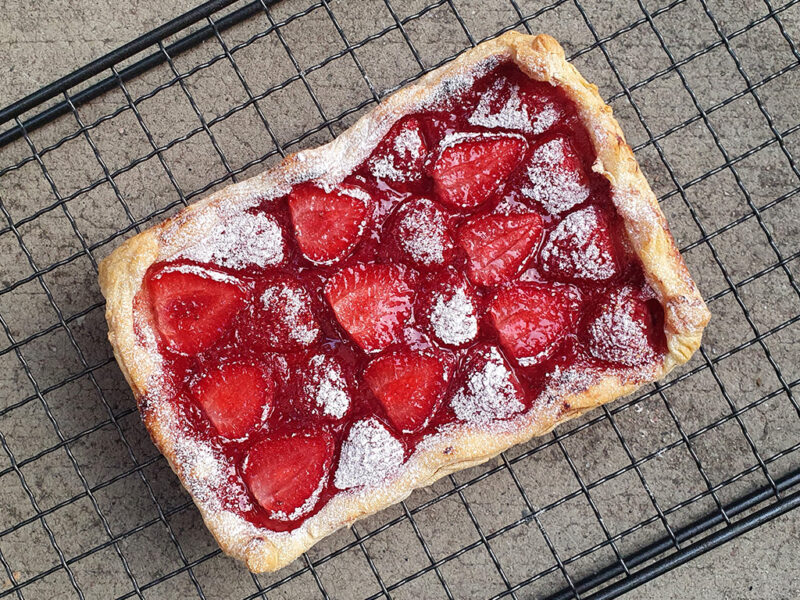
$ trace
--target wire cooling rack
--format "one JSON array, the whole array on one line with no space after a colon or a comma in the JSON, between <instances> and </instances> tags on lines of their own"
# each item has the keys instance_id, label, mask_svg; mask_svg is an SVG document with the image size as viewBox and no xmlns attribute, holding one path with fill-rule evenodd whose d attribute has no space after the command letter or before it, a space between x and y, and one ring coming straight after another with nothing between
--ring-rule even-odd
<instances>
[{"instance_id":1,"label":"wire cooling rack","mask_svg":"<svg viewBox=\"0 0 800 600\"><path fill-rule=\"evenodd\" d=\"M796 97L800 53L792 35L800 32L800 5L686 0L615 3L439 0L435 2L233 2L211 1L1 111L0 162L0 322L7 338L0 351L0 597L204 598L407 597L612 598L800 504L800 425L797 399L800 292L797 285L800 172L793 156L800 126ZM571 59L611 103L661 201L682 251L715 316L701 351L664 381L561 427L555 434L511 450L489 464L446 478L402 503L326 540L276 575L254 576L220 553L164 460L150 444L106 341L102 299L96 285L97 262L128 237L216 187L254 174L287 153L331 139L387 94L480 41L511 29L551 33L563 42Z\"/></svg>"}]
</instances>

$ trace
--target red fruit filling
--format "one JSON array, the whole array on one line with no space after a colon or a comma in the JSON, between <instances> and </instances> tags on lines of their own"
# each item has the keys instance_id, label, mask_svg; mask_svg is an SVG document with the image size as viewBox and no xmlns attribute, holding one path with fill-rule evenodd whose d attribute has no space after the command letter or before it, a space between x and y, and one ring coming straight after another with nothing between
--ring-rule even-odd
<instances>
[{"instance_id":1,"label":"red fruit filling","mask_svg":"<svg viewBox=\"0 0 800 600\"><path fill-rule=\"evenodd\" d=\"M315 263L326 264L334 262L349 254L362 236L370 196L363 190L354 186L342 186L336 190L327 192L311 184L302 184L293 189L289 196L288 204L297 242L304 255Z\"/></svg>"},{"instance_id":2,"label":"red fruit filling","mask_svg":"<svg viewBox=\"0 0 800 600\"><path fill-rule=\"evenodd\" d=\"M484 344L476 347L467 355L461 367L450 403L457 419L472 424L484 424L491 421L507 419L523 411L525 407L525 393L516 374L497 347Z\"/></svg>"},{"instance_id":3,"label":"red fruit filling","mask_svg":"<svg viewBox=\"0 0 800 600\"><path fill-rule=\"evenodd\" d=\"M419 317L422 323L427 323L427 330L436 342L444 346L462 347L476 339L479 331L479 310L480 302L473 287L463 276L451 270L438 277L422 290L417 303Z\"/></svg>"},{"instance_id":4,"label":"red fruit filling","mask_svg":"<svg viewBox=\"0 0 800 600\"><path fill-rule=\"evenodd\" d=\"M303 363L298 372L297 404L304 418L316 417L328 420L340 420L348 413L351 403L351 384L340 361L336 358L322 353L311 356L307 363Z\"/></svg>"},{"instance_id":5,"label":"red fruit filling","mask_svg":"<svg viewBox=\"0 0 800 600\"><path fill-rule=\"evenodd\" d=\"M535 213L525 214L490 214L466 220L458 231L459 244L468 256L467 272L472 282L478 285L490 286L507 281L517 274L523 264L529 257L542 235L542 219Z\"/></svg>"},{"instance_id":6,"label":"red fruit filling","mask_svg":"<svg viewBox=\"0 0 800 600\"><path fill-rule=\"evenodd\" d=\"M398 340L402 328L411 312L411 304L414 292L409 283L407 270L403 266L368 263L345 268L330 278L325 286L325 297L332 308L338 321L350 337L365 351L372 352L381 350Z\"/></svg>"},{"instance_id":7,"label":"red fruit filling","mask_svg":"<svg viewBox=\"0 0 800 600\"><path fill-rule=\"evenodd\" d=\"M313 344L320 336L320 329L312 308L311 296L301 282L286 275L281 275L265 278L257 283L251 304L239 316L236 329L240 338L249 339L254 347L260 350L289 351L307 347Z\"/></svg>"},{"instance_id":8,"label":"red fruit filling","mask_svg":"<svg viewBox=\"0 0 800 600\"><path fill-rule=\"evenodd\" d=\"M205 373L191 389L192 394L220 435L230 439L243 437L268 417L273 407L274 397L274 386L271 378L259 366L232 363L220 366Z\"/></svg>"},{"instance_id":9,"label":"red fruit filling","mask_svg":"<svg viewBox=\"0 0 800 600\"><path fill-rule=\"evenodd\" d=\"M528 134L538 135L544 132L563 118L565 112L558 101L553 98L542 88L535 89L536 85L521 85L511 77L501 76L493 81L481 95L474 110L468 119L469 123L483 128L518 131Z\"/></svg>"},{"instance_id":10,"label":"red fruit filling","mask_svg":"<svg viewBox=\"0 0 800 600\"><path fill-rule=\"evenodd\" d=\"M404 462L428 436L459 423L475 428L516 418L537 405L552 374L578 371L596 374L626 370L626 377L644 377L666 352L662 309L645 283L641 264L629 250L606 180L590 169L597 158L573 104L556 87L531 81L513 65L501 65L438 105L398 120L364 161L332 188L309 182L295 184L287 194L230 218L176 258L150 267L135 303L135 325L142 345L159 350L166 382L141 403L146 410L157 402L172 402L186 417L184 432L199 443L212 444L232 468L219 476L221 505L259 527L282 531L296 528L342 490L381 485L401 473Z\"/></svg>"},{"instance_id":11,"label":"red fruit filling","mask_svg":"<svg viewBox=\"0 0 800 600\"><path fill-rule=\"evenodd\" d=\"M587 327L587 334L590 342L589 349L593 356L604 361L631 366L652 362L655 358L657 351L653 340L657 338L650 312L646 303L635 291L628 287L611 292L601 299Z\"/></svg>"},{"instance_id":12,"label":"red fruit filling","mask_svg":"<svg viewBox=\"0 0 800 600\"><path fill-rule=\"evenodd\" d=\"M184 354L195 354L204 350L216 342L226 331L235 316L245 305L247 294L236 278L218 271L188 264L163 265L157 263L147 271L144 283L149 296L157 328L170 350Z\"/></svg>"},{"instance_id":13,"label":"red fruit filling","mask_svg":"<svg viewBox=\"0 0 800 600\"><path fill-rule=\"evenodd\" d=\"M455 136L453 140L445 140L443 148L434 164L432 173L436 192L441 200L454 208L471 209L480 205L490 197L505 181L523 158L527 143L524 138L514 135L477 135Z\"/></svg>"},{"instance_id":14,"label":"red fruit filling","mask_svg":"<svg viewBox=\"0 0 800 600\"><path fill-rule=\"evenodd\" d=\"M294 434L289 436L263 440L253 446L245 459L243 470L245 480L250 491L260 506L266 511L270 518L278 520L294 520L310 512L318 501L330 464L333 452L333 445L325 434Z\"/></svg>"},{"instance_id":15,"label":"red fruit filling","mask_svg":"<svg viewBox=\"0 0 800 600\"><path fill-rule=\"evenodd\" d=\"M411 117L395 124L373 154L368 163L370 172L376 179L387 181L391 184L405 185L420 180L423 175L423 168L427 155L427 148L422 130L417 119Z\"/></svg>"},{"instance_id":16,"label":"red fruit filling","mask_svg":"<svg viewBox=\"0 0 800 600\"><path fill-rule=\"evenodd\" d=\"M526 167L528 180L522 189L523 195L536 201L550 214L559 214L572 208L585 201L591 195L587 178L584 174L580 159L569 140L563 137L557 137L542 144L535 149Z\"/></svg>"},{"instance_id":17,"label":"red fruit filling","mask_svg":"<svg viewBox=\"0 0 800 600\"><path fill-rule=\"evenodd\" d=\"M567 286L530 283L519 283L499 290L490 306L489 312L492 323L498 334L501 345L521 366L528 367L535 365L550 354L576 321L579 314L579 303L577 291Z\"/></svg>"},{"instance_id":18,"label":"red fruit filling","mask_svg":"<svg viewBox=\"0 0 800 600\"><path fill-rule=\"evenodd\" d=\"M386 243L397 246L401 259L420 269L438 269L451 262L454 249L454 245L448 224L450 216L440 204L427 198L418 198L401 205L394 218L395 224L387 228Z\"/></svg>"},{"instance_id":19,"label":"red fruit filling","mask_svg":"<svg viewBox=\"0 0 800 600\"><path fill-rule=\"evenodd\" d=\"M405 432L414 432L423 427L432 415L436 404L444 390L445 376L443 365L435 357L413 352L397 352L380 357L369 364L364 372L364 379L385 410L389 419L396 429Z\"/></svg>"},{"instance_id":20,"label":"red fruit filling","mask_svg":"<svg viewBox=\"0 0 800 600\"><path fill-rule=\"evenodd\" d=\"M618 262L609 224L601 211L593 206L567 215L549 235L541 251L542 270L554 278L562 281L579 280L603 281L614 277L618 271Z\"/></svg>"}]
</instances>

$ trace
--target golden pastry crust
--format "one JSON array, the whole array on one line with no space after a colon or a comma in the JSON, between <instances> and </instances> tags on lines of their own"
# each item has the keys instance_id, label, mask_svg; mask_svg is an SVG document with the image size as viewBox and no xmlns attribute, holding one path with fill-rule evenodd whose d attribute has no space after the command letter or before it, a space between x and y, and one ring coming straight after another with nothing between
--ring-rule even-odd
<instances>
[{"instance_id":1,"label":"golden pastry crust","mask_svg":"<svg viewBox=\"0 0 800 600\"><path fill-rule=\"evenodd\" d=\"M432 483L440 477L483 462L514 445L551 431L555 426L586 411L635 390L640 384L658 379L689 358L699 346L702 330L711 317L679 254L656 199L638 165L611 110L600 97L596 86L586 82L576 69L566 61L562 47L548 35L531 36L510 32L484 43L392 95L330 144L289 156L273 169L239 184L232 185L192 205L174 217L126 241L100 265L100 284L107 303L109 337L119 364L136 397L152 439L192 495L206 523L225 552L246 562L253 572L272 571L288 564L329 533L406 498L415 489ZM508 421L483 427L455 424L425 438L399 472L382 486L337 493L321 510L291 532L280 533L257 528L235 514L219 508L205 482L215 461L207 450L200 461L195 448L180 437L177 417L167 402L145 402L145 395L160 383L160 358L153 343L134 333L134 298L151 263L172 257L209 231L222 216L287 193L293 183L311 179L335 184L360 164L399 118L441 99L448 89L470 81L477 74L504 60L513 60L528 77L560 87L574 102L598 154L593 169L610 181L613 199L633 248L641 260L647 280L664 308L668 352L663 362L646 369L628 369L597 375L568 371L555 375L533 409ZM137 322L138 332L146 331L150 324Z\"/></svg>"}]
</instances>

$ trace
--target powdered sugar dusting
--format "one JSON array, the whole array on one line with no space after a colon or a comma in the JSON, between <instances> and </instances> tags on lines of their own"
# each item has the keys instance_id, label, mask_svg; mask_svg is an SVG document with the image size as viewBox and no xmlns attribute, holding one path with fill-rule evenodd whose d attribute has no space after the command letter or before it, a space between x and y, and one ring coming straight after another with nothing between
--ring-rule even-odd
<instances>
[{"instance_id":1,"label":"powdered sugar dusting","mask_svg":"<svg viewBox=\"0 0 800 600\"><path fill-rule=\"evenodd\" d=\"M290 513L286 513L285 511L272 511L269 517L279 520L291 521L299 518L311 511L314 508L318 501L325 484L326 478L323 476L314 491L303 503Z\"/></svg>"},{"instance_id":2,"label":"powdered sugar dusting","mask_svg":"<svg viewBox=\"0 0 800 600\"><path fill-rule=\"evenodd\" d=\"M205 506L215 511L222 510L221 491L238 491L229 489L231 482L238 479L236 467L220 450L203 441L197 439L181 415L179 415L171 403L164 402L155 407L157 422L162 424L162 431L165 431L171 440L174 453L174 461L186 476L188 486L194 497L203 502ZM239 502L239 508L246 511L253 507L243 492ZM239 491L245 492L241 487Z\"/></svg>"},{"instance_id":3,"label":"powdered sugar dusting","mask_svg":"<svg viewBox=\"0 0 800 600\"><path fill-rule=\"evenodd\" d=\"M566 211L583 202L588 198L590 191L582 180L580 172L564 164L564 158L567 152L571 153L563 138L556 138L538 147L534 152L527 170L530 184L521 188L522 193L527 197L539 202L550 214L559 214Z\"/></svg>"},{"instance_id":4,"label":"powdered sugar dusting","mask_svg":"<svg viewBox=\"0 0 800 600\"><path fill-rule=\"evenodd\" d=\"M182 426L180 432L174 436L176 455L183 469L191 475L194 487L193 491L201 496L207 492L213 490L218 484L223 482L223 475L227 470L224 459L216 454L210 445L193 440Z\"/></svg>"},{"instance_id":5,"label":"powdered sugar dusting","mask_svg":"<svg viewBox=\"0 0 800 600\"><path fill-rule=\"evenodd\" d=\"M577 278L595 280L604 280L614 276L616 272L616 264L614 258L607 248L598 244L597 232L600 222L600 217L595 207L590 207L565 216L563 220L550 234L541 254L544 270L556 268Z\"/></svg>"},{"instance_id":6,"label":"powdered sugar dusting","mask_svg":"<svg viewBox=\"0 0 800 600\"><path fill-rule=\"evenodd\" d=\"M445 260L445 245L442 240L447 236L446 222L443 215L431 200L424 198L418 201L415 207L405 212L399 224L402 233L399 239L400 247L415 261L425 266L442 265Z\"/></svg>"},{"instance_id":7,"label":"powdered sugar dusting","mask_svg":"<svg viewBox=\"0 0 800 600\"><path fill-rule=\"evenodd\" d=\"M374 417L355 422L342 446L339 465L334 478L335 487L345 489L364 486L377 486L382 484L403 464L404 452L401 442L396 438Z\"/></svg>"},{"instance_id":8,"label":"powdered sugar dusting","mask_svg":"<svg viewBox=\"0 0 800 600\"><path fill-rule=\"evenodd\" d=\"M393 143L393 152L388 153L373 160L370 165L370 171L377 179L389 179L396 182L413 180L421 175L401 166L404 165L415 165L425 154L425 144L417 128L405 127L396 136ZM400 161L400 165L396 164L396 160Z\"/></svg>"},{"instance_id":9,"label":"powdered sugar dusting","mask_svg":"<svg viewBox=\"0 0 800 600\"><path fill-rule=\"evenodd\" d=\"M233 284L239 284L239 280L235 277L231 275L217 271L194 265L183 264L169 266L161 273L165 273L171 271L175 271L188 274L192 274L197 276L210 279L219 282Z\"/></svg>"},{"instance_id":10,"label":"powdered sugar dusting","mask_svg":"<svg viewBox=\"0 0 800 600\"><path fill-rule=\"evenodd\" d=\"M137 333L137 340L144 348L143 358L148 361L152 361L151 375L148 379L147 386L150 390L153 397L160 397L164 390L164 382L165 376L163 368L163 358L158 349L158 344L152 324L148 322L143 311L133 311L133 325L134 329ZM138 353L134 353L130 358L126 357L126 360L133 360L137 358ZM137 361L138 364L144 361Z\"/></svg>"},{"instance_id":11,"label":"powdered sugar dusting","mask_svg":"<svg viewBox=\"0 0 800 600\"><path fill-rule=\"evenodd\" d=\"M532 131L535 135L542 133L548 129L558 121L561 117L561 112L554 103L548 100L542 107L533 117L533 121L531 125Z\"/></svg>"},{"instance_id":12,"label":"powdered sugar dusting","mask_svg":"<svg viewBox=\"0 0 800 600\"><path fill-rule=\"evenodd\" d=\"M405 172L395 166L393 155L386 155L373 161L370 166L370 171L375 178L380 179L389 179L395 181L402 181L406 175Z\"/></svg>"},{"instance_id":13,"label":"powdered sugar dusting","mask_svg":"<svg viewBox=\"0 0 800 600\"><path fill-rule=\"evenodd\" d=\"M341 367L335 359L319 353L310 359L308 367L308 379L303 388L303 392L315 403L317 407L324 415L339 419L345 415L350 405L350 397L347 384Z\"/></svg>"},{"instance_id":14,"label":"powdered sugar dusting","mask_svg":"<svg viewBox=\"0 0 800 600\"><path fill-rule=\"evenodd\" d=\"M565 398L583 392L596 383L600 375L597 370L585 364L573 365L566 368L556 366L548 376L545 387L535 403L535 409L545 409L560 406Z\"/></svg>"},{"instance_id":15,"label":"powdered sugar dusting","mask_svg":"<svg viewBox=\"0 0 800 600\"><path fill-rule=\"evenodd\" d=\"M459 346L470 342L477 336L478 330L477 310L463 285L454 290L452 294L448 294L441 292L436 295L431 308L430 319L434 334L442 343L454 346Z\"/></svg>"},{"instance_id":16,"label":"powdered sugar dusting","mask_svg":"<svg viewBox=\"0 0 800 600\"><path fill-rule=\"evenodd\" d=\"M458 419L473 424L485 424L496 419L505 419L523 410L524 406L520 400L520 395L514 375L496 347L491 346L484 352L486 360L482 367L468 375L466 382L451 398L451 405Z\"/></svg>"},{"instance_id":17,"label":"powdered sugar dusting","mask_svg":"<svg viewBox=\"0 0 800 600\"><path fill-rule=\"evenodd\" d=\"M397 135L394 141L394 149L401 158L414 160L422 156L424 149L424 143L416 129L405 128Z\"/></svg>"},{"instance_id":18,"label":"powdered sugar dusting","mask_svg":"<svg viewBox=\"0 0 800 600\"><path fill-rule=\"evenodd\" d=\"M441 152L448 148L464 142L472 141L491 140L515 138L524 141L528 142L522 135L514 133L481 133L459 132L451 132L444 136L440 142L439 147L439 151Z\"/></svg>"},{"instance_id":19,"label":"powdered sugar dusting","mask_svg":"<svg viewBox=\"0 0 800 600\"><path fill-rule=\"evenodd\" d=\"M342 185L335 189L340 193L356 199L366 204L371 202L372 198L367 191L353 185Z\"/></svg>"},{"instance_id":20,"label":"powdered sugar dusting","mask_svg":"<svg viewBox=\"0 0 800 600\"><path fill-rule=\"evenodd\" d=\"M537 135L545 131L558 120L560 113L551 102L547 102L540 111L533 111L529 105L524 102L520 95L519 85L509 82L505 77L497 80L484 92L475 110L468 120L470 124L490 128L499 128L523 131ZM500 107L496 108L501 103Z\"/></svg>"},{"instance_id":21,"label":"powdered sugar dusting","mask_svg":"<svg viewBox=\"0 0 800 600\"><path fill-rule=\"evenodd\" d=\"M283 261L285 253L285 244L281 227L275 217L270 215L242 212L230 215L222 221L214 225L201 241L181 252L178 257L199 262L212 263L229 268L240 269L253 265L260 267L275 266Z\"/></svg>"},{"instance_id":22,"label":"powdered sugar dusting","mask_svg":"<svg viewBox=\"0 0 800 600\"><path fill-rule=\"evenodd\" d=\"M634 366L655 360L655 353L649 343L645 323L635 317L636 305L632 299L630 288L625 288L619 293L612 296L611 301L602 307L598 316L589 326L589 334L591 339L590 352L597 358L630 366Z\"/></svg>"},{"instance_id":23,"label":"powdered sugar dusting","mask_svg":"<svg viewBox=\"0 0 800 600\"><path fill-rule=\"evenodd\" d=\"M301 288L274 285L266 288L261 296L261 300L265 308L272 314L278 315L283 320L283 324L288 332L290 340L302 346L307 346L314 342L321 333L315 321L305 318L311 302L307 292Z\"/></svg>"},{"instance_id":24,"label":"powdered sugar dusting","mask_svg":"<svg viewBox=\"0 0 800 600\"><path fill-rule=\"evenodd\" d=\"M229 510L222 510L218 512L208 513L204 516L209 522L215 524L210 528L215 532L219 531L224 538L230 540L243 540L241 539L253 540L253 542L266 545L270 542L262 541L258 536L263 534L264 530L257 527L239 515Z\"/></svg>"}]
</instances>

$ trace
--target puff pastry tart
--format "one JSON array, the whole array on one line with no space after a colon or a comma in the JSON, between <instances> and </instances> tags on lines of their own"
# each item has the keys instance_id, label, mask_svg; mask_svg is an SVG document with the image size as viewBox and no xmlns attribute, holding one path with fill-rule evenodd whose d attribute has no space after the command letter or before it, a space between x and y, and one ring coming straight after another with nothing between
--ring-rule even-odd
<instances>
[{"instance_id":1,"label":"puff pastry tart","mask_svg":"<svg viewBox=\"0 0 800 600\"><path fill-rule=\"evenodd\" d=\"M335 530L407 497L412 490L487 459L590 409L661 377L696 351L709 314L677 250L658 205L608 107L564 57L563 49L549 36L511 33L482 44L391 96L331 143L290 156L269 171L206 197L165 222L128 240L102 263L100 275L112 345L151 436L193 498L220 547L258 572L279 569Z\"/></svg>"}]
</instances>

